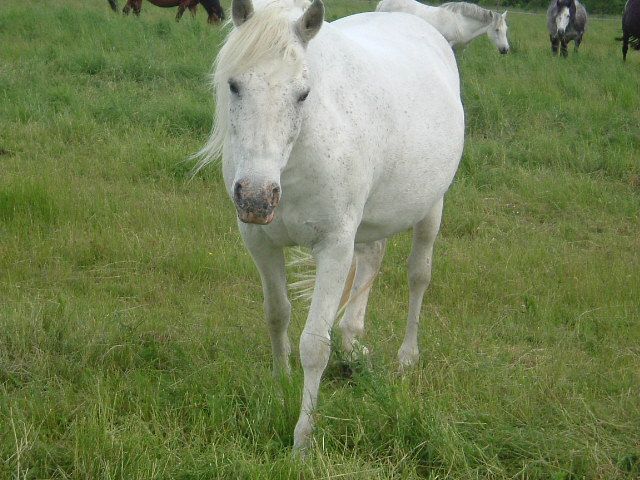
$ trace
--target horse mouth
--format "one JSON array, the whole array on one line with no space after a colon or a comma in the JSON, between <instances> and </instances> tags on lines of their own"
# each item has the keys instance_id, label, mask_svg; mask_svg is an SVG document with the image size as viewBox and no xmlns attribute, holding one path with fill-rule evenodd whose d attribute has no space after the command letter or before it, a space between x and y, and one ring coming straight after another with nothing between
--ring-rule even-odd
<instances>
[{"instance_id":1,"label":"horse mouth","mask_svg":"<svg viewBox=\"0 0 640 480\"><path fill-rule=\"evenodd\" d=\"M273 210L265 216L266 215L259 215L253 212L248 212L237 210L238 218L244 223L254 224L261 225L266 225L272 222L275 216L275 210Z\"/></svg>"}]
</instances>

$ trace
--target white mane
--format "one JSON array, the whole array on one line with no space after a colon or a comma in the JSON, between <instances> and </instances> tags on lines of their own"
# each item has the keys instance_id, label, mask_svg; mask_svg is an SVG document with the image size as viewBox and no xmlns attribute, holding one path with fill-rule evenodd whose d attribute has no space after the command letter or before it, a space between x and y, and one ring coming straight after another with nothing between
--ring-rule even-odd
<instances>
[{"instance_id":1,"label":"white mane","mask_svg":"<svg viewBox=\"0 0 640 480\"><path fill-rule=\"evenodd\" d=\"M461 15L475 19L483 22L490 23L496 18L497 13L487 9L482 8L475 4L463 2L448 2L440 5L440 7Z\"/></svg>"},{"instance_id":2,"label":"white mane","mask_svg":"<svg viewBox=\"0 0 640 480\"><path fill-rule=\"evenodd\" d=\"M192 157L199 160L194 169L194 175L205 166L221 157L228 126L229 96L227 82L229 77L243 72L264 59L280 59L289 64L302 64L303 49L292 28L293 21L301 15L309 2L305 0L268 0L254 3L256 9L249 19L239 27L231 29L215 60L210 78L216 101L213 129L205 146Z\"/></svg>"}]
</instances>

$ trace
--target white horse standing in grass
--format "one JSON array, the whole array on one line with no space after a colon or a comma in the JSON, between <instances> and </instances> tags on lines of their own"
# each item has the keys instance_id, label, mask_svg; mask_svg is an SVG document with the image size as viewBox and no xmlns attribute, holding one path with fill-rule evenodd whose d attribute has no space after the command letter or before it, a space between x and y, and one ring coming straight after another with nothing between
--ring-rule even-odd
<instances>
[{"instance_id":1,"label":"white horse standing in grass","mask_svg":"<svg viewBox=\"0 0 640 480\"><path fill-rule=\"evenodd\" d=\"M235 26L218 54L213 73L217 109L213 133L201 153L200 167L222 156L224 183L238 213L240 233L259 270L263 287L265 313L273 351L274 374L289 372L290 345L287 334L290 317L283 247L295 245L309 246L316 263L316 280L308 317L300 339L300 357L305 376L300 416L294 432L294 449L305 448L310 440L320 380L330 355L330 335L345 285L357 291L340 324L344 347L349 353L361 333L370 286L380 266L386 237L413 227L414 241L409 263L410 298L407 332L397 356L402 366L413 365L418 358L417 324L423 295L430 280L432 250L440 224L444 196L454 176L463 150L464 120L456 61L448 44L432 26L412 15L365 13L323 24L324 8L321 0L300 5L299 0L275 0L254 8L250 0L233 0L232 15ZM354 263L353 282L347 279Z\"/></svg>"},{"instance_id":2,"label":"white horse standing in grass","mask_svg":"<svg viewBox=\"0 0 640 480\"><path fill-rule=\"evenodd\" d=\"M509 45L507 35L506 11L502 14L480 7L474 4L463 2L452 2L443 4L439 7L429 6L414 0L383 0L377 5L376 12L403 12L415 15L430 23L444 36L453 48L463 48L474 39L485 33L496 47L500 53L505 54L509 52Z\"/></svg>"}]
</instances>

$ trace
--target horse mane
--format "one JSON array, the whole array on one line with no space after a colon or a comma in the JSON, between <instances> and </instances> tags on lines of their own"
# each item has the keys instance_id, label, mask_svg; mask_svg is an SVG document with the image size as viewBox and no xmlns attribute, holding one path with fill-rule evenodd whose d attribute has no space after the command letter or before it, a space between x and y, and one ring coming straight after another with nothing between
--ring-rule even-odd
<instances>
[{"instance_id":1,"label":"horse mane","mask_svg":"<svg viewBox=\"0 0 640 480\"><path fill-rule=\"evenodd\" d=\"M494 20L497 13L474 4L465 2L448 2L440 5L440 7L461 15L485 22L490 22Z\"/></svg>"},{"instance_id":2,"label":"horse mane","mask_svg":"<svg viewBox=\"0 0 640 480\"><path fill-rule=\"evenodd\" d=\"M198 160L193 172L193 176L208 164L220 158L228 131L229 96L227 82L229 77L241 73L264 59L280 58L294 65L302 66L302 48L295 36L292 26L292 19L302 15L304 6L310 3L306 0L268 0L264 2L255 2L256 11L239 27L234 27L227 36L215 60L209 77L216 101L213 129L207 142L201 150L191 157Z\"/></svg>"}]
</instances>

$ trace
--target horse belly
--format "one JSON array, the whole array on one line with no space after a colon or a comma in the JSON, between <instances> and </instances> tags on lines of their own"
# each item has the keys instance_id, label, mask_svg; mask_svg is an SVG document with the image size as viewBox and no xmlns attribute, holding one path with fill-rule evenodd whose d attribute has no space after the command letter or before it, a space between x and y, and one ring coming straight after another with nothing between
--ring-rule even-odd
<instances>
[{"instance_id":1,"label":"horse belly","mask_svg":"<svg viewBox=\"0 0 640 480\"><path fill-rule=\"evenodd\" d=\"M366 242L385 238L392 234L407 230L426 217L437 202L444 196L454 177L462 153L464 124L461 117L459 123L446 132L448 136L441 135L432 137L429 143L432 148L419 150L396 160L394 168L385 173L368 198L364 208L361 222L357 232L357 241Z\"/></svg>"}]
</instances>

